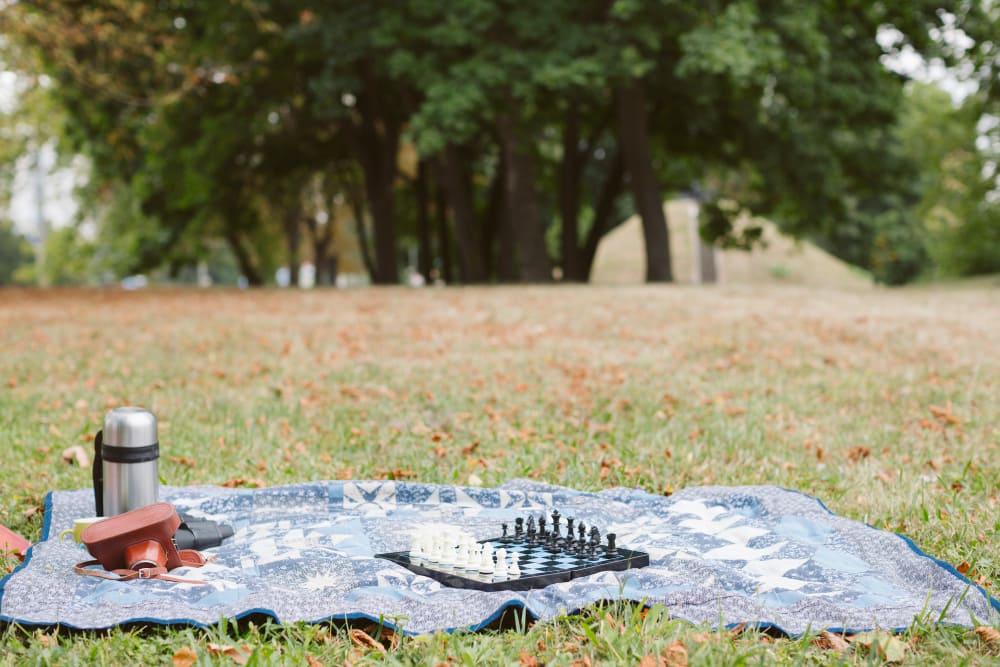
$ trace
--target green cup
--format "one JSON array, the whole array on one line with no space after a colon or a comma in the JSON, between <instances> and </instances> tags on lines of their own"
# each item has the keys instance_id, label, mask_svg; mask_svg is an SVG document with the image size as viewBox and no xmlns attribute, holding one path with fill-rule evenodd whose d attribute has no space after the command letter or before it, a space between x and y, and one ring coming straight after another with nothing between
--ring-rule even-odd
<instances>
[{"instance_id":1,"label":"green cup","mask_svg":"<svg viewBox=\"0 0 1000 667\"><path fill-rule=\"evenodd\" d=\"M77 544L81 543L81 539L82 531L88 526L96 522L104 519L106 517L87 517L74 520L74 524L73 528L64 530L59 533L59 538L64 539L66 535L72 535L74 540Z\"/></svg>"}]
</instances>

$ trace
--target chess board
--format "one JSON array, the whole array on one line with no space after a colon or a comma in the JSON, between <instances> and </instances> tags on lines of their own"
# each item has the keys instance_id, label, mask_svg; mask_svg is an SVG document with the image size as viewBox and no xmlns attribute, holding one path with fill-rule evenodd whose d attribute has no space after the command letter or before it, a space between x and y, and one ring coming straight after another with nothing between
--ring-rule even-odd
<instances>
[{"instance_id":1,"label":"chess board","mask_svg":"<svg viewBox=\"0 0 1000 667\"><path fill-rule=\"evenodd\" d=\"M432 578L449 587L485 590L527 590L540 588L605 571L620 571L648 566L650 557L646 553L617 547L610 549L604 547L588 552L576 552L563 546L530 542L519 535L478 541L479 544L489 544L494 550L503 548L510 554L518 553L521 575L514 578L482 574L472 569L444 566L439 563L433 563L424 558L412 557L410 551L377 554L378 558L389 560L405 567L418 574Z\"/></svg>"}]
</instances>

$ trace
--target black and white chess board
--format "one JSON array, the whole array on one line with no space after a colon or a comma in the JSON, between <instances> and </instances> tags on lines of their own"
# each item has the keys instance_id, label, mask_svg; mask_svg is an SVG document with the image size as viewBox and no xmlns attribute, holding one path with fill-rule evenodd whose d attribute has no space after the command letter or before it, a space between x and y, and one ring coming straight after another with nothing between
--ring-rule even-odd
<instances>
[{"instance_id":1,"label":"black and white chess board","mask_svg":"<svg viewBox=\"0 0 1000 667\"><path fill-rule=\"evenodd\" d=\"M560 520L559 512L554 512L547 523L546 517L539 518L536 529L535 517L529 517L526 530L523 519L517 518L514 531L508 531L508 524L502 524L503 535L496 538L476 541L472 547L452 540L443 545L439 541L450 538L435 537L438 542L430 547L415 540L414 548L406 551L378 554L377 557L395 562L418 574L430 577L450 587L484 590L526 590L540 588L605 571L618 571L648 566L649 554L616 546L615 534L607 534L607 542L601 542L598 530L592 527L589 531L581 524L574 529L574 519ZM463 552L471 548L477 554L471 559Z\"/></svg>"}]
</instances>

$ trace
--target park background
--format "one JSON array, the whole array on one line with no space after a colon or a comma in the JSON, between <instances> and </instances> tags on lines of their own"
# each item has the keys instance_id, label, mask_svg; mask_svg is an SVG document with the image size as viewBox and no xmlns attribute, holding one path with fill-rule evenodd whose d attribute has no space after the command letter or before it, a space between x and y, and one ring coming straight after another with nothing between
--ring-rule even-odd
<instances>
[{"instance_id":1,"label":"park background","mask_svg":"<svg viewBox=\"0 0 1000 667\"><path fill-rule=\"evenodd\" d=\"M1000 199L997 180L1000 10L994 3L672 2L319 2L76 2L5 2L0 13L3 96L0 106L0 284L0 329L1 522L37 539L46 491L90 485L73 446L87 446L110 406L143 403L160 416L168 482L260 486L320 478L384 478L491 485L530 476L587 490L622 484L664 493L695 484L777 484L818 496L835 512L907 535L993 593L1000 571L997 481L1000 477ZM85 662L99 650L112 662L232 659L214 646L247 647L257 661L541 662L880 662L896 655L937 663L987 662L1000 650L997 628L940 628L920 619L900 638L774 640L760 631L714 632L614 605L520 631L365 643L338 626L251 626L94 634L4 629L5 661Z\"/></svg>"}]
</instances>

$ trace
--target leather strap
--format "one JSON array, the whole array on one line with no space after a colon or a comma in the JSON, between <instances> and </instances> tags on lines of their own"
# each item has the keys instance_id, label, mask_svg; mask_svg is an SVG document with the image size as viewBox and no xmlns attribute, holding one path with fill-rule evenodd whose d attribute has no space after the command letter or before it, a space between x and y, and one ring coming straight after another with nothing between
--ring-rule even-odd
<instances>
[{"instance_id":1,"label":"leather strap","mask_svg":"<svg viewBox=\"0 0 1000 667\"><path fill-rule=\"evenodd\" d=\"M111 571L92 569L91 566L98 565L99 561L95 559L79 563L74 566L74 571L78 574L119 581L128 581L136 579L157 579L174 582L202 585L208 585L206 581L178 577L170 575L165 567L140 568L136 570L124 569L116 569ZM211 559L194 550L187 549L179 551L183 566L200 567Z\"/></svg>"}]
</instances>

